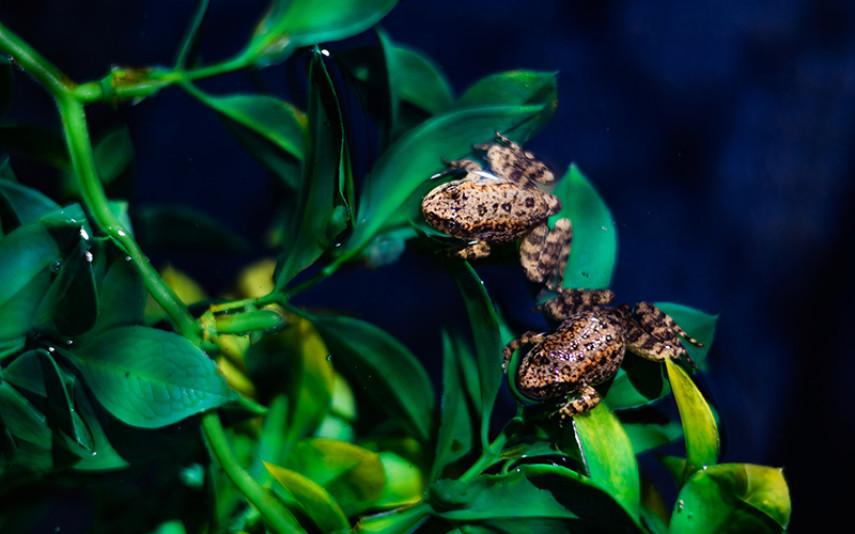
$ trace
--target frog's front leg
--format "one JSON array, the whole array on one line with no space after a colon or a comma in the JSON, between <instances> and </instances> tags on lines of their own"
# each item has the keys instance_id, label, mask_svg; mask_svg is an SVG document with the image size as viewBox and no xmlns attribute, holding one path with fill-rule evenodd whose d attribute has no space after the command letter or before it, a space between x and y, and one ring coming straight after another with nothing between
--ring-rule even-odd
<instances>
[{"instance_id":1,"label":"frog's front leg","mask_svg":"<svg viewBox=\"0 0 855 534\"><path fill-rule=\"evenodd\" d=\"M477 260L488 257L490 255L491 249L488 243L484 241L473 241L463 248L454 252L453 255L467 261Z\"/></svg>"},{"instance_id":2,"label":"frog's front leg","mask_svg":"<svg viewBox=\"0 0 855 534\"><path fill-rule=\"evenodd\" d=\"M585 385L558 410L559 417L562 422L571 419L574 415L592 410L600 403L601 398L598 392L590 385Z\"/></svg>"},{"instance_id":3,"label":"frog's front leg","mask_svg":"<svg viewBox=\"0 0 855 534\"><path fill-rule=\"evenodd\" d=\"M513 354L518 349L526 345L532 345L540 343L544 339L545 334L532 331L528 331L510 342L503 348L503 362L502 367L505 372Z\"/></svg>"},{"instance_id":4,"label":"frog's front leg","mask_svg":"<svg viewBox=\"0 0 855 534\"><path fill-rule=\"evenodd\" d=\"M523 270L527 278L532 282L538 284L544 284L547 289L554 291L560 291L571 247L572 235L572 226L569 219L563 218L556 221L554 227L550 230L546 222L534 228L520 241L520 259Z\"/></svg>"}]
</instances>

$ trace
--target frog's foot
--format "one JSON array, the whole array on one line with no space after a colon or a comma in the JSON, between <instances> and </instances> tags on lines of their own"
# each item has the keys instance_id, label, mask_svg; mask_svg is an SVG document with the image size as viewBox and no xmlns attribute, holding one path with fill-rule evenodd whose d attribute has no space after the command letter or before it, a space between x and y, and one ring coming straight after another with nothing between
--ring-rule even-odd
<instances>
[{"instance_id":1,"label":"frog's foot","mask_svg":"<svg viewBox=\"0 0 855 534\"><path fill-rule=\"evenodd\" d=\"M508 365L514 352L522 346L536 344L541 342L545 336L544 334L532 331L528 331L510 342L503 348L503 361L502 365L503 371L507 371Z\"/></svg>"},{"instance_id":2,"label":"frog's foot","mask_svg":"<svg viewBox=\"0 0 855 534\"><path fill-rule=\"evenodd\" d=\"M461 180L472 181L477 181L482 178L477 173L482 172L483 170L482 166L475 161L470 159L452 160L443 159L443 162L447 169L451 171L459 170L466 171L467 175Z\"/></svg>"},{"instance_id":3,"label":"frog's foot","mask_svg":"<svg viewBox=\"0 0 855 534\"><path fill-rule=\"evenodd\" d=\"M613 302L615 297L614 292L608 289L589 290L585 289L564 289L555 297L539 305L534 309L542 311L549 320L556 322L561 322L576 314L587 311L596 312Z\"/></svg>"},{"instance_id":4,"label":"frog's foot","mask_svg":"<svg viewBox=\"0 0 855 534\"><path fill-rule=\"evenodd\" d=\"M696 364L692 361L680 340L680 336L691 344L700 347L704 346L678 326L672 318L654 305L648 302L639 302L627 321L626 336L627 349L643 358L655 361L663 361L667 358L675 360L684 359L697 369Z\"/></svg>"},{"instance_id":5,"label":"frog's foot","mask_svg":"<svg viewBox=\"0 0 855 534\"><path fill-rule=\"evenodd\" d=\"M484 241L474 241L462 249L453 252L452 255L467 261L482 259L488 257L491 251L489 244Z\"/></svg>"},{"instance_id":6,"label":"frog's foot","mask_svg":"<svg viewBox=\"0 0 855 534\"><path fill-rule=\"evenodd\" d=\"M583 387L579 390L579 395L568 400L557 412L562 423L570 419L577 414L586 412L591 410L598 405L601 399L599 394L592 386L588 385Z\"/></svg>"},{"instance_id":7,"label":"frog's foot","mask_svg":"<svg viewBox=\"0 0 855 534\"><path fill-rule=\"evenodd\" d=\"M519 145L496 131L496 143L487 143L479 145L473 145L473 149L486 152L485 159L494 173L515 181L525 186L534 181L545 185L552 184L555 180L555 176L549 167L538 159L530 152L526 151Z\"/></svg>"},{"instance_id":8,"label":"frog's foot","mask_svg":"<svg viewBox=\"0 0 855 534\"><path fill-rule=\"evenodd\" d=\"M520 241L520 259L523 270L529 281L538 284L544 284L547 289L558 292L562 283L571 248L572 234L572 226L569 219L563 218L556 221L554 227L550 230L546 222L534 228Z\"/></svg>"}]
</instances>

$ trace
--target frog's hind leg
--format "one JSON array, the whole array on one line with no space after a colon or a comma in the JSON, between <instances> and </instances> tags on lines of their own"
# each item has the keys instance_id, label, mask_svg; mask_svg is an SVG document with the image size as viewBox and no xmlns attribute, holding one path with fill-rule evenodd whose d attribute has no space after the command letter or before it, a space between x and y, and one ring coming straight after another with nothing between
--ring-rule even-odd
<instances>
[{"instance_id":1,"label":"frog's hind leg","mask_svg":"<svg viewBox=\"0 0 855 534\"><path fill-rule=\"evenodd\" d=\"M521 184L526 185L532 181L547 185L552 184L556 178L551 169L530 152L525 150L518 144L496 131L495 138L498 143L489 143L478 145L473 145L473 149L486 152L485 158L493 172Z\"/></svg>"},{"instance_id":2,"label":"frog's hind leg","mask_svg":"<svg viewBox=\"0 0 855 534\"><path fill-rule=\"evenodd\" d=\"M590 385L586 385L581 388L578 395L571 398L557 411L562 422L571 419L574 415L592 410L600 403L601 398L598 392Z\"/></svg>"},{"instance_id":3,"label":"frog's hind leg","mask_svg":"<svg viewBox=\"0 0 855 534\"><path fill-rule=\"evenodd\" d=\"M692 361L681 342L680 337L695 346L702 347L703 345L678 326L672 318L650 302L639 302L632 314L628 314L626 333L627 349L643 358L655 361L662 361L667 358L678 360L683 358L696 368L696 364Z\"/></svg>"},{"instance_id":4,"label":"frog's hind leg","mask_svg":"<svg viewBox=\"0 0 855 534\"><path fill-rule=\"evenodd\" d=\"M560 291L571 248L572 234L572 226L569 219L563 218L556 221L554 227L550 230L546 222L536 227L521 240L519 249L521 265L527 279L536 284L542 284L551 291Z\"/></svg>"}]
</instances>

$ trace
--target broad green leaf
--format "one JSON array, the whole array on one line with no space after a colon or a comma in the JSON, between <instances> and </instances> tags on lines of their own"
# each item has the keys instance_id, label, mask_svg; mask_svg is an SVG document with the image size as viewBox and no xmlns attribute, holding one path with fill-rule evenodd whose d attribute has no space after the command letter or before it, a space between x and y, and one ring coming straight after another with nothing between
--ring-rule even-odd
<instances>
[{"instance_id":1,"label":"broad green leaf","mask_svg":"<svg viewBox=\"0 0 855 534\"><path fill-rule=\"evenodd\" d=\"M0 125L0 151L22 155L61 170L69 170L70 164L67 149L62 137L56 132L27 124L5 123Z\"/></svg>"},{"instance_id":2,"label":"broad green leaf","mask_svg":"<svg viewBox=\"0 0 855 534\"><path fill-rule=\"evenodd\" d=\"M466 456L480 440L478 432L481 400L479 383L474 381L474 392L468 387L469 377L478 377L473 358L458 336L451 337L444 329L442 333L443 347L443 391L440 410L441 419L437 437L436 451L430 479L435 480L439 477L445 467Z\"/></svg>"},{"instance_id":3,"label":"broad green leaf","mask_svg":"<svg viewBox=\"0 0 855 534\"><path fill-rule=\"evenodd\" d=\"M215 219L194 208L181 205L148 205L135 210L133 220L138 240L147 247L179 250L189 252L212 252L222 254L233 254L246 252L249 246L246 240Z\"/></svg>"},{"instance_id":4,"label":"broad green leaf","mask_svg":"<svg viewBox=\"0 0 855 534\"><path fill-rule=\"evenodd\" d=\"M146 294L142 279L139 272L123 251L119 249L110 241L101 254L109 257L106 262L105 271L98 281L98 306L99 314L92 332L97 332L120 326L128 326L142 322Z\"/></svg>"},{"instance_id":5,"label":"broad green leaf","mask_svg":"<svg viewBox=\"0 0 855 534\"><path fill-rule=\"evenodd\" d=\"M452 107L453 99L451 86L447 79L440 69L431 59L417 51L400 45L393 44L389 49L391 62L395 65L398 95L401 100L411 104L433 115L447 111ZM481 107L487 103L480 103Z\"/></svg>"},{"instance_id":6,"label":"broad green leaf","mask_svg":"<svg viewBox=\"0 0 855 534\"><path fill-rule=\"evenodd\" d=\"M575 514L560 504L553 495L540 489L527 478L525 469L516 469L506 474L496 475L481 475L470 483L454 480L443 479L436 482L428 492L437 515L455 521L475 521L489 519L542 518L575 518Z\"/></svg>"},{"instance_id":7,"label":"broad green leaf","mask_svg":"<svg viewBox=\"0 0 855 534\"><path fill-rule=\"evenodd\" d=\"M675 533L689 532L701 534L710 533L772 533L783 532L789 522L791 508L789 491L781 469L748 464L719 464L695 472L681 489L671 517L670 532Z\"/></svg>"},{"instance_id":8,"label":"broad green leaf","mask_svg":"<svg viewBox=\"0 0 855 534\"><path fill-rule=\"evenodd\" d=\"M571 165L552 193L560 198L563 208L555 215L549 218L552 225L559 218L569 218L572 224L572 248L562 284L564 288L585 289L597 289L609 287L616 259L617 249L617 238L615 226L609 209L589 181L575 165Z\"/></svg>"},{"instance_id":9,"label":"broad green leaf","mask_svg":"<svg viewBox=\"0 0 855 534\"><path fill-rule=\"evenodd\" d=\"M397 417L421 440L427 440L432 427L432 416L435 400L429 377L414 355L403 345L388 333L369 323L353 318L338 316L303 315L312 322L321 335L331 355L333 364L337 369L351 378L351 382L376 403L377 407L391 416Z\"/></svg>"},{"instance_id":10,"label":"broad green leaf","mask_svg":"<svg viewBox=\"0 0 855 534\"><path fill-rule=\"evenodd\" d=\"M245 53L245 57L251 57L256 65L265 66L283 61L297 48L320 43L341 40L365 31L378 22L396 5L397 0L275 0L267 15L258 25Z\"/></svg>"},{"instance_id":11,"label":"broad green leaf","mask_svg":"<svg viewBox=\"0 0 855 534\"><path fill-rule=\"evenodd\" d=\"M63 257L58 266L51 269L57 271L57 275L45 295L37 313L38 323L51 327L64 337L74 337L87 331L95 324L98 313L98 299L92 267L92 255L88 248L87 240L80 239L76 247Z\"/></svg>"},{"instance_id":12,"label":"broad green leaf","mask_svg":"<svg viewBox=\"0 0 855 534\"><path fill-rule=\"evenodd\" d=\"M391 508L415 504L422 499L425 488L425 478L419 467L393 452L387 451L380 451L378 455L383 466L386 482L383 492L373 504L379 508Z\"/></svg>"},{"instance_id":13,"label":"broad green leaf","mask_svg":"<svg viewBox=\"0 0 855 534\"><path fill-rule=\"evenodd\" d=\"M52 446L52 434L46 416L40 411L18 391L7 382L0 381L0 423L10 435L13 441L15 449L12 456L12 463L29 471L44 472L53 467Z\"/></svg>"},{"instance_id":14,"label":"broad green leaf","mask_svg":"<svg viewBox=\"0 0 855 534\"><path fill-rule=\"evenodd\" d=\"M237 94L220 97L212 96L194 89L191 93L205 104L213 109L231 126L231 130L252 156L258 159L281 178L287 185L296 186L296 173L299 162L305 159L306 116L290 104L274 96L249 94ZM271 147L281 153L276 155L266 153L271 151ZM283 160L290 160L290 165L284 164ZM287 171L288 175L283 175L282 171Z\"/></svg>"},{"instance_id":15,"label":"broad green leaf","mask_svg":"<svg viewBox=\"0 0 855 534\"><path fill-rule=\"evenodd\" d=\"M304 512L322 532L328 532L340 529L348 529L350 524L341 507L329 493L320 485L299 473L279 466L264 462L266 468L280 484L292 494Z\"/></svg>"},{"instance_id":16,"label":"broad green leaf","mask_svg":"<svg viewBox=\"0 0 855 534\"><path fill-rule=\"evenodd\" d=\"M692 380L680 366L669 359L665 359L670 383L672 387L682 423L685 440L687 462L684 474L684 479L699 469L704 469L715 464L718 460L719 446L719 437L714 416L708 404Z\"/></svg>"},{"instance_id":17,"label":"broad green leaf","mask_svg":"<svg viewBox=\"0 0 855 534\"><path fill-rule=\"evenodd\" d=\"M350 200L348 191L352 188L350 162L344 127L344 119L337 94L320 51L315 48L310 69L310 94L308 110L309 125L308 129L309 145L299 190L299 203L285 231L284 251L279 257L274 277L277 289L282 289L296 275L317 260L323 252L331 248L340 234L346 229L350 215Z\"/></svg>"},{"instance_id":18,"label":"broad green leaf","mask_svg":"<svg viewBox=\"0 0 855 534\"><path fill-rule=\"evenodd\" d=\"M323 488L338 502L346 515L351 516L370 508L382 494L387 481L382 463L378 454L350 443L322 438L315 438L300 442L289 457L287 467L310 479Z\"/></svg>"},{"instance_id":19,"label":"broad green leaf","mask_svg":"<svg viewBox=\"0 0 855 534\"><path fill-rule=\"evenodd\" d=\"M646 533L639 523L614 496L605 491L599 484L564 467L539 464L526 464L518 467L537 488L551 493L555 500L574 516L567 521L571 532L590 532L591 526L596 525L596 532Z\"/></svg>"},{"instance_id":20,"label":"broad green leaf","mask_svg":"<svg viewBox=\"0 0 855 534\"><path fill-rule=\"evenodd\" d=\"M84 344L69 352L72 361L80 370L87 385L101 404L116 418L129 425L146 428L160 428L230 401L233 397L224 380L218 373L215 363L190 342L174 333L139 326L118 327L88 338Z\"/></svg>"},{"instance_id":21,"label":"broad green leaf","mask_svg":"<svg viewBox=\"0 0 855 534\"><path fill-rule=\"evenodd\" d=\"M543 105L521 106L512 105L477 108L453 111L431 118L396 141L377 162L365 182L357 211L358 222L351 237L338 251L339 261L345 261L357 255L382 229L406 225L409 215L406 205L409 198L435 174L443 168L443 159L459 159L469 153L473 144L482 143L492 138L497 130L513 135L514 130L528 132L528 125L543 109Z\"/></svg>"},{"instance_id":22,"label":"broad green leaf","mask_svg":"<svg viewBox=\"0 0 855 534\"><path fill-rule=\"evenodd\" d=\"M638 517L640 502L640 477L634 451L630 440L619 421L609 410L607 406L602 403L589 412L574 416L573 421L574 427L586 470L591 479L600 485L626 508L633 517Z\"/></svg>"},{"instance_id":23,"label":"broad green leaf","mask_svg":"<svg viewBox=\"0 0 855 534\"><path fill-rule=\"evenodd\" d=\"M0 180L0 216L2 216L2 227L7 233L15 227L37 220L41 217L60 208L58 204L37 190L6 180ZM2 162L0 167L8 165L8 162ZM9 210L7 218L6 208Z\"/></svg>"},{"instance_id":24,"label":"broad green leaf","mask_svg":"<svg viewBox=\"0 0 855 534\"><path fill-rule=\"evenodd\" d=\"M502 379L502 348L497 315L483 283L469 263L454 262L448 267L464 302L474 343L479 382L481 417L481 427L482 445L486 443L492 409Z\"/></svg>"},{"instance_id":25,"label":"broad green leaf","mask_svg":"<svg viewBox=\"0 0 855 534\"><path fill-rule=\"evenodd\" d=\"M682 426L676 421L664 424L644 423L624 423L623 427L631 442L636 455L640 454L656 447L670 443L682 436Z\"/></svg>"},{"instance_id":26,"label":"broad green leaf","mask_svg":"<svg viewBox=\"0 0 855 534\"><path fill-rule=\"evenodd\" d=\"M0 346L14 342L24 336L33 323L40 303L51 282L54 272L60 265L61 253L56 243L42 223L31 223L15 229L0 240Z\"/></svg>"},{"instance_id":27,"label":"broad green leaf","mask_svg":"<svg viewBox=\"0 0 855 534\"><path fill-rule=\"evenodd\" d=\"M124 468L130 465L113 447L90 400L89 395L80 381L75 381L74 393L75 405L75 410L91 434L92 438L92 450L90 454L80 459L73 467L76 471L99 471L119 469Z\"/></svg>"},{"instance_id":28,"label":"broad green leaf","mask_svg":"<svg viewBox=\"0 0 855 534\"><path fill-rule=\"evenodd\" d=\"M455 106L459 109L492 105L502 105L511 104L524 105L546 103L545 111L538 117L535 132L541 129L553 118L558 102L556 72L539 72L523 70L517 70L489 75L476 82L463 93Z\"/></svg>"}]
</instances>

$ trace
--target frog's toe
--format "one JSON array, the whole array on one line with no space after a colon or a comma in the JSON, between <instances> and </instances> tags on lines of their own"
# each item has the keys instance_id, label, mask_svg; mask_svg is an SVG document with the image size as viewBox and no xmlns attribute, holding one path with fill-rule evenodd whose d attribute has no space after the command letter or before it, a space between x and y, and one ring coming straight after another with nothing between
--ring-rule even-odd
<instances>
[{"instance_id":1,"label":"frog's toe","mask_svg":"<svg viewBox=\"0 0 855 534\"><path fill-rule=\"evenodd\" d=\"M572 398L559 409L558 413L561 421L567 421L577 414L586 412L591 410L597 406L601 399L599 393L591 386L584 386L580 391L580 395Z\"/></svg>"}]
</instances>

